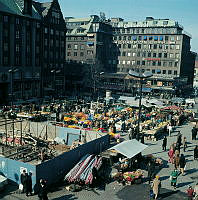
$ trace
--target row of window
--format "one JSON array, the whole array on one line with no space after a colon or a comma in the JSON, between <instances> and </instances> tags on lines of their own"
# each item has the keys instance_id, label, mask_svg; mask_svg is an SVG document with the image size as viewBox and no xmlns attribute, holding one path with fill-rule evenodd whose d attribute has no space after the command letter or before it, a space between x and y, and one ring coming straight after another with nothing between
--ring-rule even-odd
<instances>
[{"instance_id":1,"label":"row of window","mask_svg":"<svg viewBox=\"0 0 198 200\"><path fill-rule=\"evenodd\" d=\"M52 29L45 27L44 29L44 33L47 34L48 32L52 35L60 36L58 35L62 36L65 36L64 31L60 31Z\"/></svg>"},{"instance_id":2,"label":"row of window","mask_svg":"<svg viewBox=\"0 0 198 200\"><path fill-rule=\"evenodd\" d=\"M144 36L139 35L139 36L134 35L132 36L114 36L113 39L116 40L123 41L121 40L127 41L125 40L132 41L130 40L137 41L174 41L178 40L177 41L181 40L181 36L177 35L179 36L154 36L150 35L148 36L144 35Z\"/></svg>"},{"instance_id":3,"label":"row of window","mask_svg":"<svg viewBox=\"0 0 198 200\"><path fill-rule=\"evenodd\" d=\"M143 61L138 60L136 61L134 60L130 61L132 60L128 61L125 60L121 61L119 59L118 64L121 65L130 65L145 66L157 66L172 67L178 67L179 65L179 63L177 62L171 62L171 61L169 62L163 61L147 60L148 61L143 60ZM109 64L113 64L113 61L111 60L109 60Z\"/></svg>"},{"instance_id":4,"label":"row of window","mask_svg":"<svg viewBox=\"0 0 198 200\"><path fill-rule=\"evenodd\" d=\"M118 71L123 72L129 72L129 70L138 71L136 72L142 71L140 72L151 71L153 75L154 74L164 74L173 75L177 75L178 73L178 71L176 70L167 70L153 69L140 69L142 70L137 69L125 68L118 68Z\"/></svg>"},{"instance_id":5,"label":"row of window","mask_svg":"<svg viewBox=\"0 0 198 200\"><path fill-rule=\"evenodd\" d=\"M120 48L127 49L125 48L132 49L154 49L158 50L156 49L171 50L180 50L180 45L176 44L177 45L173 44L119 44L117 45L120 50Z\"/></svg>"},{"instance_id":6,"label":"row of window","mask_svg":"<svg viewBox=\"0 0 198 200\"><path fill-rule=\"evenodd\" d=\"M72 56L72 53L74 57L75 55L75 57L80 55L82 58L84 56L84 52L72 52L74 53L70 52L67 52L67 56ZM94 52L91 50L87 50L87 55L93 55Z\"/></svg>"},{"instance_id":7,"label":"row of window","mask_svg":"<svg viewBox=\"0 0 198 200\"><path fill-rule=\"evenodd\" d=\"M135 56L140 57L142 57L147 58L145 57L152 58L150 57L155 58L172 58L170 59L176 58L180 58L180 54L178 53L163 53L159 52L161 53L151 52L153 53L149 52L129 52L123 51L121 54L119 51L118 56L137 57Z\"/></svg>"},{"instance_id":8,"label":"row of window","mask_svg":"<svg viewBox=\"0 0 198 200\"><path fill-rule=\"evenodd\" d=\"M156 28L152 27L150 28L114 28L114 33L121 34L119 33L126 34L173 34L179 33L183 32L176 28Z\"/></svg>"}]
</instances>

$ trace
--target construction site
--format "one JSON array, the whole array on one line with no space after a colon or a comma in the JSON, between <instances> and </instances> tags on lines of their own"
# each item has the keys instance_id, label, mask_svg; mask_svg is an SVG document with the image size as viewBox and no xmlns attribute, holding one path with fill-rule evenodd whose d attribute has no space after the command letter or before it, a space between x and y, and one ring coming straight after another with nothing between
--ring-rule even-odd
<instances>
[{"instance_id":1,"label":"construction site","mask_svg":"<svg viewBox=\"0 0 198 200\"><path fill-rule=\"evenodd\" d=\"M27 119L18 118L14 119L0 118L0 170L7 178L17 183L20 183L19 176L24 168L27 172L31 171L33 175L32 180L34 185L41 177L47 179L51 183L62 177L82 156L88 153L100 153L108 144L108 135L102 137L96 132L91 134L87 131L61 127L59 123L53 121L37 122L33 122ZM50 173L54 167L58 169L57 173Z\"/></svg>"}]
</instances>

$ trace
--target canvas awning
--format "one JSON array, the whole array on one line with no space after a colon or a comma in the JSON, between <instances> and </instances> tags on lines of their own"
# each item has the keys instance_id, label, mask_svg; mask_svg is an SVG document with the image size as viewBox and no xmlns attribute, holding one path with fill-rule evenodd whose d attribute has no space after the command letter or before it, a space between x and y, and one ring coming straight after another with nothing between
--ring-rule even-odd
<instances>
[{"instance_id":1,"label":"canvas awning","mask_svg":"<svg viewBox=\"0 0 198 200\"><path fill-rule=\"evenodd\" d=\"M131 158L133 157L144 150L144 149L148 147L148 146L143 144L139 142L135 139L132 140L124 141L110 148L109 150L115 150L121 154L127 157L127 158Z\"/></svg>"}]
</instances>

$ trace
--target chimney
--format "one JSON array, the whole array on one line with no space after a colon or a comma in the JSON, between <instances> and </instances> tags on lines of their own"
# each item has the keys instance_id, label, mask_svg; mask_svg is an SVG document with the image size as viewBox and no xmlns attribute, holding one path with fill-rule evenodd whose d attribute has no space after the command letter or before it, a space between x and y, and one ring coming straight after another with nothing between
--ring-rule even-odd
<instances>
[{"instance_id":1,"label":"chimney","mask_svg":"<svg viewBox=\"0 0 198 200\"><path fill-rule=\"evenodd\" d=\"M24 7L23 14L33 15L32 14L32 0L24 0Z\"/></svg>"}]
</instances>

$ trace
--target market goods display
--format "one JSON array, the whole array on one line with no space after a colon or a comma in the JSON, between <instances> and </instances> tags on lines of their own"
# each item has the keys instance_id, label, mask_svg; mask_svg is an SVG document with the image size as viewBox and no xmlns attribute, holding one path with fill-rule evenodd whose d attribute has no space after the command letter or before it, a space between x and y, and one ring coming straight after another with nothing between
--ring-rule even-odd
<instances>
[{"instance_id":1,"label":"market goods display","mask_svg":"<svg viewBox=\"0 0 198 200\"><path fill-rule=\"evenodd\" d=\"M92 184L93 179L93 175L92 172L94 167L98 171L102 164L102 157L100 157L92 155L87 154L75 165L65 177L65 181L66 180L70 183L75 183L79 182L86 184Z\"/></svg>"}]
</instances>

